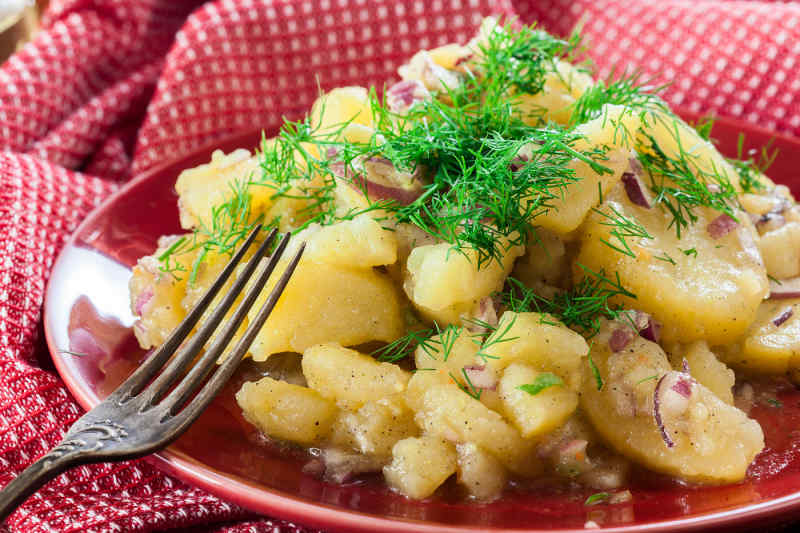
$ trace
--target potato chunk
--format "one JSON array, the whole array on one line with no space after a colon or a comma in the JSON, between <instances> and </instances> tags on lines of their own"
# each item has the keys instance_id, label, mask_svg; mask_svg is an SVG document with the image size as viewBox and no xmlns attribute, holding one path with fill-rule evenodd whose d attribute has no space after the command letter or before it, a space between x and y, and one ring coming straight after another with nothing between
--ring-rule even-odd
<instances>
[{"instance_id":1,"label":"potato chunk","mask_svg":"<svg viewBox=\"0 0 800 533\"><path fill-rule=\"evenodd\" d=\"M411 375L392 363L380 363L371 357L343 347L337 344L328 343L313 346L304 352L302 360L302 369L309 386L327 398L334 400L342 407L353 410L357 409L366 402L375 401L404 392Z\"/></svg>"},{"instance_id":2,"label":"potato chunk","mask_svg":"<svg viewBox=\"0 0 800 533\"><path fill-rule=\"evenodd\" d=\"M720 361L705 341L697 341L681 349L676 350L670 354L670 361L674 369L681 370L684 358L689 366L691 376L714 393L721 400L731 405L734 403L732 389L735 383L735 373Z\"/></svg>"},{"instance_id":3,"label":"potato chunk","mask_svg":"<svg viewBox=\"0 0 800 533\"><path fill-rule=\"evenodd\" d=\"M515 428L511 426L498 414L464 392L454 384L432 386L423 392L422 405L414 417L417 423L424 431L458 443L474 442L493 454L509 469L521 475L530 475L539 471L540 463L532 453L532 444L521 437Z\"/></svg>"},{"instance_id":4,"label":"potato chunk","mask_svg":"<svg viewBox=\"0 0 800 533\"><path fill-rule=\"evenodd\" d=\"M255 361L266 360L271 354L285 351L302 352L313 345L325 342L337 342L343 345L355 345L374 340L390 342L403 334L403 321L400 309L400 296L388 276L372 269L357 269L317 262L303 258L269 318L251 346L251 353ZM249 315L251 321L267 297L278 276L274 275L259 296ZM287 263L283 260L277 267L276 272L283 272Z\"/></svg>"},{"instance_id":5,"label":"potato chunk","mask_svg":"<svg viewBox=\"0 0 800 533\"><path fill-rule=\"evenodd\" d=\"M334 425L333 431L335 444L345 445L361 453L381 457L389 457L393 446L398 441L405 438L418 436L419 430L414 421L413 414L408 408L400 397L392 397L366 403L355 412L343 412Z\"/></svg>"},{"instance_id":6,"label":"potato chunk","mask_svg":"<svg viewBox=\"0 0 800 533\"><path fill-rule=\"evenodd\" d=\"M795 368L800 368L800 299L784 299L782 300L767 300L760 305L755 319L740 342L734 345L725 347L720 354L727 363L738 369L756 374L779 375L784 374Z\"/></svg>"},{"instance_id":7,"label":"potato chunk","mask_svg":"<svg viewBox=\"0 0 800 533\"><path fill-rule=\"evenodd\" d=\"M598 433L617 451L649 468L693 482L706 483L729 483L741 480L754 457L765 446L760 425L738 409L721 401L708 389L685 374L671 371L666 356L659 346L638 336L621 351L613 352L609 349L610 327L596 337L591 356L603 381L600 391L591 372L585 372L581 405ZM662 387L659 411L665 433L675 445L669 446L655 421L653 393L660 383ZM680 388L676 380L682 380Z\"/></svg>"},{"instance_id":8,"label":"potato chunk","mask_svg":"<svg viewBox=\"0 0 800 533\"><path fill-rule=\"evenodd\" d=\"M184 318L185 312L182 303L186 289L187 276L183 275L179 279L160 270L161 264L157 259L179 238L179 236L160 237L158 248L153 255L140 258L134 267L129 283L130 307L134 315L138 317L133 327L134 333L141 347L148 348L160 345ZM194 253L179 254L175 259L182 264L191 264L194 259Z\"/></svg>"},{"instance_id":9,"label":"potato chunk","mask_svg":"<svg viewBox=\"0 0 800 533\"><path fill-rule=\"evenodd\" d=\"M612 300L617 303L648 312L664 325L662 334L665 341L684 342L705 339L712 345L728 343L743 334L754 317L759 304L768 291L767 277L758 252L752 244L756 236L744 212L739 214L740 227L717 239L710 238L708 226L720 213L708 208L696 208L697 221L682 229L679 239L669 213L658 205L648 209L633 204L620 185L608 194L605 203L598 209L615 218L614 210L627 219L637 221L652 238L626 238L635 258L611 248L603 240L623 249L621 242L611 234L613 222L597 213L590 214L582 231L581 248L576 261L595 272L618 273L623 287L635 295L635 299L619 295Z\"/></svg>"},{"instance_id":10,"label":"potato chunk","mask_svg":"<svg viewBox=\"0 0 800 533\"><path fill-rule=\"evenodd\" d=\"M258 381L244 383L236 395L237 402L242 409L246 419L267 435L280 439L287 440L307 445L318 444L328 435L337 410L333 402L324 398L314 390L265 377Z\"/></svg>"},{"instance_id":11,"label":"potato chunk","mask_svg":"<svg viewBox=\"0 0 800 533\"><path fill-rule=\"evenodd\" d=\"M396 443L392 450L393 462L383 468L384 476L390 487L411 498L418 499L423 499L428 497L456 471L457 459L456 451L453 445L440 437L425 435L419 438L407 438Z\"/></svg>"},{"instance_id":12,"label":"potato chunk","mask_svg":"<svg viewBox=\"0 0 800 533\"><path fill-rule=\"evenodd\" d=\"M397 259L397 241L393 232L382 229L381 225L365 213L350 220L346 220L327 226L312 225L298 234L292 241L294 248L304 241L306 245L304 258L317 262L344 267L361 268L393 264ZM287 258L290 254L291 250L287 250Z\"/></svg>"},{"instance_id":13,"label":"potato chunk","mask_svg":"<svg viewBox=\"0 0 800 533\"><path fill-rule=\"evenodd\" d=\"M507 480L507 472L501 463L492 455L473 443L464 443L456 446L458 457L458 482L467 489L471 497L483 501L490 501L499 497L505 487Z\"/></svg>"},{"instance_id":14,"label":"potato chunk","mask_svg":"<svg viewBox=\"0 0 800 533\"><path fill-rule=\"evenodd\" d=\"M440 311L457 304L466 304L470 307L479 300L502 288L503 282L512 268L515 259L524 252L523 246L511 246L505 253L501 262L489 259L479 266L478 255L475 250L470 249L460 253L452 249L452 244L446 243L418 246L412 250L407 261L408 276L404 285L405 292L413 303L419 307L435 311Z\"/></svg>"},{"instance_id":15,"label":"potato chunk","mask_svg":"<svg viewBox=\"0 0 800 533\"><path fill-rule=\"evenodd\" d=\"M565 423L574 412L578 405L578 394L563 385L554 385L546 388L535 394L531 394L518 388L523 385L533 384L542 373L523 363L513 363L505 369L499 384L499 391L505 415L510 419L525 438L540 436L548 433Z\"/></svg>"},{"instance_id":16,"label":"potato chunk","mask_svg":"<svg viewBox=\"0 0 800 533\"><path fill-rule=\"evenodd\" d=\"M250 197L251 213L253 217L267 209L271 203L270 196L275 192L264 187L249 186L248 181L261 177L261 169L258 159L245 149L238 149L226 155L220 150L213 151L210 163L184 170L178 177L175 186L177 192L181 226L186 230L202 225L211 228L212 209L228 201L234 194L233 189L244 188Z\"/></svg>"},{"instance_id":17,"label":"potato chunk","mask_svg":"<svg viewBox=\"0 0 800 533\"><path fill-rule=\"evenodd\" d=\"M581 378L581 360L588 353L589 348L582 336L566 327L550 316L532 312L528 313L515 313L508 311L503 314L495 331L485 342L483 352L487 357L487 365L499 373L512 363L517 361L524 362L537 370L553 372L567 383L569 387L577 391Z\"/></svg>"},{"instance_id":18,"label":"potato chunk","mask_svg":"<svg viewBox=\"0 0 800 533\"><path fill-rule=\"evenodd\" d=\"M768 274L778 279L785 279L800 276L800 222L789 222L779 228L764 234L759 240L758 243Z\"/></svg>"},{"instance_id":19,"label":"potato chunk","mask_svg":"<svg viewBox=\"0 0 800 533\"><path fill-rule=\"evenodd\" d=\"M605 145L608 149L604 159L596 162L608 168L610 172L599 173L587 163L576 159L569 163L568 167L574 169L575 175L581 179L566 186L560 197L552 201L552 209L536 217L535 223L545 228L562 234L575 230L585 219L591 208L599 204L602 199L598 190L602 190L603 196L618 183L624 171L629 168L633 139L619 132L634 131L639 127L639 114L627 112L624 106L605 105L600 116L576 128L576 132L586 137L574 143L574 150L587 150Z\"/></svg>"},{"instance_id":20,"label":"potato chunk","mask_svg":"<svg viewBox=\"0 0 800 533\"><path fill-rule=\"evenodd\" d=\"M355 86L334 89L317 99L313 104L310 115L310 124L321 133L340 131L348 122L368 127L372 126L372 116L367 88Z\"/></svg>"}]
</instances>

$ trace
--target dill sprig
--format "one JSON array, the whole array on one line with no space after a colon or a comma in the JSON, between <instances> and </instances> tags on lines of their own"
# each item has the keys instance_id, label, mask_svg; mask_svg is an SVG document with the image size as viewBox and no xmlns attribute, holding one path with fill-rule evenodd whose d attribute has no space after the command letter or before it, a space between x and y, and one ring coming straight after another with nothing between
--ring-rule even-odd
<instances>
[{"instance_id":1,"label":"dill sprig","mask_svg":"<svg viewBox=\"0 0 800 533\"><path fill-rule=\"evenodd\" d=\"M178 261L177 256L197 251L189 275L188 283L193 284L196 279L200 266L210 253L232 255L240 243L244 241L256 225L263 221L263 214L252 215L251 210L252 196L248 187L250 176L228 181L228 190L223 202L212 207L209 221L199 220L197 226L190 235L180 237L158 256L161 271L168 273L177 279L182 279L178 273L187 271L187 266Z\"/></svg>"},{"instance_id":2,"label":"dill sprig","mask_svg":"<svg viewBox=\"0 0 800 533\"><path fill-rule=\"evenodd\" d=\"M744 193L761 192L766 191L766 184L761 181L761 177L773 163L778 154L778 149L770 150L773 141L772 139L758 152L759 156L758 160L755 159L756 150L751 150L745 156L744 151L744 145L745 137L743 133L740 133L737 140L737 157L726 159L734 168L738 174L740 187Z\"/></svg>"},{"instance_id":3,"label":"dill sprig","mask_svg":"<svg viewBox=\"0 0 800 533\"><path fill-rule=\"evenodd\" d=\"M586 90L572 105L571 124L575 125L584 123L602 115L603 109L607 104L625 106L623 113L630 115L637 115L643 123L647 125L654 113L671 113L659 94L666 88L668 84L652 85L642 80L641 73L623 73L617 77L613 71L606 80L597 82ZM615 124L614 141L631 146L635 133L626 128L624 120L618 120Z\"/></svg>"},{"instance_id":4,"label":"dill sprig","mask_svg":"<svg viewBox=\"0 0 800 533\"><path fill-rule=\"evenodd\" d=\"M596 272L582 264L578 264L585 276L570 290L559 292L549 299L542 296L513 277L507 278L507 289L501 294L504 304L513 312L527 312L534 311L551 315L567 326L577 330L590 337L599 331L601 318L616 319L624 313L621 305L612 304L609 300L617 295L636 298L634 294L623 287L618 273L610 277L602 269Z\"/></svg>"},{"instance_id":5,"label":"dill sprig","mask_svg":"<svg viewBox=\"0 0 800 533\"><path fill-rule=\"evenodd\" d=\"M609 213L598 208L592 210L603 218L600 224L611 228L610 236L614 238L614 242L604 239L599 240L611 248L623 254L635 259L637 255L632 249L626 238L649 239L653 239L653 236L633 217L626 217L613 205L609 203L608 207L611 212Z\"/></svg>"},{"instance_id":6,"label":"dill sprig","mask_svg":"<svg viewBox=\"0 0 800 533\"><path fill-rule=\"evenodd\" d=\"M736 219L736 191L723 169L712 168L708 171L701 169L694 157L682 145L677 119L674 120L672 133L677 147L677 156L668 156L652 135L645 135L649 143L646 150L640 151L638 159L650 177L650 187L656 196L653 202L662 206L673 216L668 227L674 227L678 238L682 237L680 232L698 220L695 210L700 207L708 207Z\"/></svg>"}]
</instances>

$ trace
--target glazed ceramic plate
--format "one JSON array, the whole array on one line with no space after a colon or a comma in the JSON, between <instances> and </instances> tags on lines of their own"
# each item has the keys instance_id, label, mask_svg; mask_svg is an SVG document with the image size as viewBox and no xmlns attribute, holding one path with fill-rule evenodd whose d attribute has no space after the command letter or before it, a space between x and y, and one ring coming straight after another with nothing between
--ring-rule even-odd
<instances>
[{"instance_id":1,"label":"glazed ceramic plate","mask_svg":"<svg viewBox=\"0 0 800 533\"><path fill-rule=\"evenodd\" d=\"M253 364L245 363L233 381L183 437L150 460L177 477L254 511L334 531L497 531L582 530L589 519L616 532L730 529L800 518L800 394L792 389L781 392L782 410L765 405L753 410L764 428L768 446L752 466L747 480L737 485L707 488L686 487L645 472L637 475L631 503L585 507L586 492L540 487L514 487L496 503L480 504L462 500L452 486L428 501L413 501L388 491L377 476L358 479L346 485L329 484L302 472L308 457L298 451L281 449L260 436L242 417L232 397L243 381L260 376ZM127 286L132 266L140 256L153 253L159 235L180 232L174 182L181 169L207 162L214 148L256 147L262 133L254 131L218 143L135 178L92 213L67 242L54 268L46 294L44 321L47 341L58 371L79 403L88 410L116 387L147 354L136 344L131 328L134 318L129 309ZM713 133L724 153L735 156L739 131L746 133L746 148L760 147L771 139L780 152L770 172L771 177L800 191L800 142L732 121L719 120Z\"/></svg>"}]
</instances>

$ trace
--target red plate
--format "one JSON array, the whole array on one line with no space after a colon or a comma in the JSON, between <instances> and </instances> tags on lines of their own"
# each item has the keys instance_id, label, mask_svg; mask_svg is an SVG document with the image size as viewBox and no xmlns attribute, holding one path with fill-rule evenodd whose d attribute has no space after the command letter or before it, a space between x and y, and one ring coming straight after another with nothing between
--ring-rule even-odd
<instances>
[{"instance_id":1,"label":"red plate","mask_svg":"<svg viewBox=\"0 0 800 533\"><path fill-rule=\"evenodd\" d=\"M669 483L654 475L646 475L634 490L632 503L584 507L587 494L547 489L509 491L501 500L488 504L466 502L448 493L426 501L413 501L388 491L377 477L339 486L320 481L301 472L306 458L298 452L283 451L264 441L243 419L232 397L237 387L254 371L243 368L231 384L183 437L165 451L152 456L152 461L175 476L252 510L309 525L339 531L390 531L394 532L550 530L583 531L587 519L619 532L732 529L800 518L800 393L793 390L782 392L783 409L761 406L753 411L765 429L768 447L757 459L746 482L726 487L696 488ZM130 269L139 257L153 252L158 236L180 231L173 184L180 170L208 161L213 148L255 147L261 134L255 131L229 139L137 177L95 210L66 244L55 265L46 294L44 319L47 342L59 373L80 404L88 410L117 385L146 354L137 346L130 327L134 319L129 310L127 287ZM746 148L760 147L771 139L780 152L770 172L772 178L800 190L800 141L733 121L719 119L713 133L725 154L735 155L739 131L746 132ZM62 349L88 354L82 357L62 353Z\"/></svg>"}]
</instances>

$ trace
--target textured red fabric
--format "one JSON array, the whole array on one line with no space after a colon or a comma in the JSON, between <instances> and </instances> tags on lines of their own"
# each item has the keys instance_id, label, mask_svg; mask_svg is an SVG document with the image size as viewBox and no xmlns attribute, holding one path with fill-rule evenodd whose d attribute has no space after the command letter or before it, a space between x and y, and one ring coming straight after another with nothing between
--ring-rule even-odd
<instances>
[{"instance_id":1,"label":"textured red fabric","mask_svg":"<svg viewBox=\"0 0 800 533\"><path fill-rule=\"evenodd\" d=\"M217 0L209 3L165 0L53 0L39 36L0 68L0 487L55 444L81 412L47 362L38 327L45 283L59 246L85 215L121 181L229 133L254 126L274 128L283 115L298 115L309 106L319 89L349 84L382 85L415 50L468 39L485 13L518 14L526 22L537 21L552 32L564 33L581 24L601 76L615 68L636 68L656 82L676 80L665 93L669 102L694 110L742 118L782 132L800 136L800 6L791 2L671 0L629 2L622 0L400 0ZM249 516L245 511L165 475L142 461L81 467L55 479L10 517L7 527L18 532L83 531L144 531L182 528L186 531L287 532L307 531L291 523Z\"/></svg>"}]
</instances>

